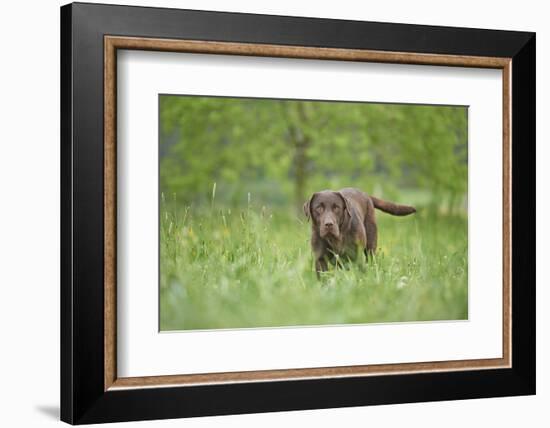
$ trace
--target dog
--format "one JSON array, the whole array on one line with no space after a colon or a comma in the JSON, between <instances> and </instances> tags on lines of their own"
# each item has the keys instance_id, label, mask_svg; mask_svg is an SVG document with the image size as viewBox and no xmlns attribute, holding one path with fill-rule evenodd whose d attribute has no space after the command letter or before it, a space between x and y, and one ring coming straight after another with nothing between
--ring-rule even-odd
<instances>
[{"instance_id":1,"label":"dog","mask_svg":"<svg viewBox=\"0 0 550 428\"><path fill-rule=\"evenodd\" d=\"M404 216L417 212L413 206L401 205L374 197L354 188L345 188L338 191L325 190L313 194L309 200L305 202L303 209L307 219L312 221L312 228L311 245L314 256L317 275L328 270L328 263L336 264L338 259L355 260L359 252L363 252L367 259L375 254L377 243L377 227L375 215L375 208L392 215L399 216Z\"/></svg>"}]
</instances>

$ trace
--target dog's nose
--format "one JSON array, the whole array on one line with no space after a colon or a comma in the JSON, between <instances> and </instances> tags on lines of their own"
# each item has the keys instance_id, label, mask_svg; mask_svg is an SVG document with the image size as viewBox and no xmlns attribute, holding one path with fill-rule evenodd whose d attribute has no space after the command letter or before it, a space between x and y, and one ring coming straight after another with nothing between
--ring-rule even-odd
<instances>
[{"instance_id":1,"label":"dog's nose","mask_svg":"<svg viewBox=\"0 0 550 428\"><path fill-rule=\"evenodd\" d=\"M332 221L329 221L325 222L325 227L328 228L332 228L333 224L333 222Z\"/></svg>"}]
</instances>

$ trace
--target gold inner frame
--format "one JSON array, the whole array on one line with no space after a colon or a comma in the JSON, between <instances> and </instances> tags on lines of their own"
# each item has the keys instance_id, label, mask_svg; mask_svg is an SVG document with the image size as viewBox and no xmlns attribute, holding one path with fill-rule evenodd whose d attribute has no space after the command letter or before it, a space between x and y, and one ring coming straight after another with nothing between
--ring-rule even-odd
<instances>
[{"instance_id":1,"label":"gold inner frame","mask_svg":"<svg viewBox=\"0 0 550 428\"><path fill-rule=\"evenodd\" d=\"M280 380L350 377L412 373L505 368L511 367L511 234L511 186L512 182L511 147L511 58L389 52L364 50L241 43L105 36L104 41L104 390L130 388L175 386ZM501 69L503 85L503 289L503 321L502 325L503 343L503 358L348 366L214 373L118 378L116 363L116 336L117 332L116 315L116 191L117 187L116 154L116 127L117 49L272 57L428 65L454 66Z\"/></svg>"}]
</instances>

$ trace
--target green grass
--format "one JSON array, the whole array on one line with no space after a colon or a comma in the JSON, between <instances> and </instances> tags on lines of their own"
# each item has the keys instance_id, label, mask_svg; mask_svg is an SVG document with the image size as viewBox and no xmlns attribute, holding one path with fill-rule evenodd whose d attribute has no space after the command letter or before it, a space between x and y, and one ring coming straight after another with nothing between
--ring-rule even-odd
<instances>
[{"instance_id":1,"label":"green grass","mask_svg":"<svg viewBox=\"0 0 550 428\"><path fill-rule=\"evenodd\" d=\"M375 262L350 264L343 269L332 270L323 275L322 282L316 279L309 243L310 226L303 218L284 209L272 209L250 205L239 210L216 206L204 207L181 207L162 201L161 205L160 242L160 329L168 330L268 327L309 325L467 319L467 221L465 217L430 216L420 211L417 215L401 218L378 213L379 235L379 249Z\"/></svg>"}]
</instances>

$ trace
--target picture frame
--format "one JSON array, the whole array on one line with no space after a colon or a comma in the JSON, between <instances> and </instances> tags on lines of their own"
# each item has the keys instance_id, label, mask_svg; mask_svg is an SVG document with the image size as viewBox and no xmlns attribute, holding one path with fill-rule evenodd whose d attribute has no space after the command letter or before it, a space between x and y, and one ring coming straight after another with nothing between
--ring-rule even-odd
<instances>
[{"instance_id":1,"label":"picture frame","mask_svg":"<svg viewBox=\"0 0 550 428\"><path fill-rule=\"evenodd\" d=\"M338 407L535 394L535 33L245 14L74 3L61 7L61 420L75 424ZM503 216L502 220L503 254L502 358L494 359L414 362L410 363L189 374L168 376L117 377L117 346L117 166L117 56L117 50L131 50L400 64L502 69L503 95Z\"/></svg>"}]
</instances>

